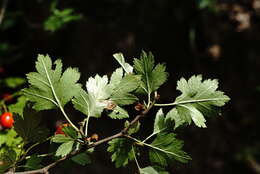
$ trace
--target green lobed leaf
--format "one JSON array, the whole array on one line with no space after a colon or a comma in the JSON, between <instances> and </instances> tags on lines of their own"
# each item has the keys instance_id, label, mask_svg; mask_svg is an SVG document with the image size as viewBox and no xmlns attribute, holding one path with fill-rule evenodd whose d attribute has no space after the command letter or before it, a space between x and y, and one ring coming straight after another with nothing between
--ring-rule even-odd
<instances>
[{"instance_id":1,"label":"green lobed leaf","mask_svg":"<svg viewBox=\"0 0 260 174\"><path fill-rule=\"evenodd\" d=\"M66 142L60 145L57 150L55 155L58 156L64 157L65 156L69 154L73 149L74 141L69 141L67 142Z\"/></svg>"},{"instance_id":2,"label":"green lobed leaf","mask_svg":"<svg viewBox=\"0 0 260 174\"><path fill-rule=\"evenodd\" d=\"M187 161L192 159L187 155L187 153L182 150L183 146L183 141L180 140L175 137L177 136L173 133L160 133L160 135L159 133L153 142L152 141L151 147L149 151L149 155L150 161L154 164L156 164L162 166L166 166L170 164L173 159L183 163L189 162Z\"/></svg>"},{"instance_id":3,"label":"green lobed leaf","mask_svg":"<svg viewBox=\"0 0 260 174\"><path fill-rule=\"evenodd\" d=\"M142 168L140 170L140 174L159 174L153 167L149 166L148 167Z\"/></svg>"},{"instance_id":4,"label":"green lobed leaf","mask_svg":"<svg viewBox=\"0 0 260 174\"><path fill-rule=\"evenodd\" d=\"M23 114L23 117L19 115L15 115L14 118L15 122L14 123L14 128L18 135L22 137L24 141L29 142L36 142L42 140L46 138L49 132L42 124L41 121L41 116L39 112L37 112L29 107L25 107Z\"/></svg>"},{"instance_id":5,"label":"green lobed leaf","mask_svg":"<svg viewBox=\"0 0 260 174\"><path fill-rule=\"evenodd\" d=\"M133 67L129 64L125 62L125 59L122 53L115 53L117 54L113 54L114 59L115 58L125 71L127 73L132 73L133 71Z\"/></svg>"},{"instance_id":6,"label":"green lobed leaf","mask_svg":"<svg viewBox=\"0 0 260 174\"><path fill-rule=\"evenodd\" d=\"M142 76L142 80L141 87L147 94L151 94L154 90L155 91L167 80L168 74L165 70L166 69L165 65L161 64L157 64L154 68L154 57L150 51L147 55L147 53L143 51L141 54L140 59L134 59L134 69L137 74Z\"/></svg>"},{"instance_id":7,"label":"green lobed leaf","mask_svg":"<svg viewBox=\"0 0 260 174\"><path fill-rule=\"evenodd\" d=\"M216 109L224 105L231 99L222 92L217 90L218 86L218 82L216 79L212 80L210 79L202 81L202 75L193 76L187 81L183 78L180 79L177 84L177 89L183 93L178 97L176 98L175 102L177 106L177 114L176 111L173 118L177 124L176 128L185 122L189 124L193 121L196 126L206 128L206 123L205 125L206 120L203 116L209 116L214 115L218 113Z\"/></svg>"},{"instance_id":8,"label":"green lobed leaf","mask_svg":"<svg viewBox=\"0 0 260 174\"><path fill-rule=\"evenodd\" d=\"M112 158L112 162L116 162L115 163L116 168L123 166L125 166L129 163L128 162L134 159L134 155L132 149L133 141L130 140L125 138L117 138L110 141L108 142L109 146L107 150L107 151L112 153L111 160Z\"/></svg>"},{"instance_id":9,"label":"green lobed leaf","mask_svg":"<svg viewBox=\"0 0 260 174\"><path fill-rule=\"evenodd\" d=\"M80 74L76 68L67 68L62 75L62 64L61 60L56 60L54 63L55 67L53 70L53 66L51 58L47 54L46 56L42 55L38 55L36 63L36 68L37 72L32 72L27 74L27 78L29 82L30 87L23 90L24 94L28 97L28 99L34 103L33 108L37 110L44 110L51 109L59 107L62 107L72 99L81 89L81 85L76 82L80 79Z\"/></svg>"},{"instance_id":10,"label":"green lobed leaf","mask_svg":"<svg viewBox=\"0 0 260 174\"><path fill-rule=\"evenodd\" d=\"M115 109L114 107L112 112L108 114L109 117L113 119L121 119L128 118L129 116L128 112L124 109L118 106L115 107Z\"/></svg>"}]
</instances>

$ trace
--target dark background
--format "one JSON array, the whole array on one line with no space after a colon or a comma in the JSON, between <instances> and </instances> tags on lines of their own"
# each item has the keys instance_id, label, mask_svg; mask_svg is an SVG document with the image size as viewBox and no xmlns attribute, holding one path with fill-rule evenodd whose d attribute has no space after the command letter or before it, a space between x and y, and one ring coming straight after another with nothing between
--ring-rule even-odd
<instances>
[{"instance_id":1,"label":"dark background","mask_svg":"<svg viewBox=\"0 0 260 174\"><path fill-rule=\"evenodd\" d=\"M13 20L13 25L7 29L0 29L0 43L8 43L8 49L0 49L0 66L5 70L0 77L15 76L24 77L27 72L34 71L34 63L38 54L49 54L53 59L61 58L66 66L78 67L82 74L81 81L84 85L88 77L97 74L110 74L118 65L111 55L117 52L123 52L128 62L139 56L141 50L152 51L157 62L165 62L170 76L169 81L160 89L161 101L173 101L178 94L175 89L177 80L181 77L189 78L192 74L202 74L204 78L217 78L220 82L220 89L230 96L232 100L222 109L222 116L208 119L207 129L200 129L193 126L178 131L179 138L185 140L185 149L194 159L186 165L176 163L169 168L171 173L186 174L209 173L214 174L235 173L239 174L246 173L260 173L259 168L257 171L259 156L259 129L260 113L259 102L260 92L257 88L260 84L260 0L220 0L216 1L204 0L99 0L68 0L58 1L57 9L73 8L76 12L84 17L78 21L71 22L54 32L46 31L43 26L44 21L50 16L50 7L51 1L45 0L9 0L7 6L4 20ZM97 151L93 158L93 163L86 167L63 164L54 169L52 173L87 173L91 174L118 173L134 173L136 169L135 163L126 168L115 169L110 160L109 153L104 153L106 146L97 147ZM102 136L111 135L122 128L122 122L102 118L98 121L93 119L90 128L92 132L97 132ZM152 121L144 119L145 124L152 126ZM141 163L143 167L148 162L144 159ZM203 6L204 1L209 3Z\"/></svg>"}]
</instances>

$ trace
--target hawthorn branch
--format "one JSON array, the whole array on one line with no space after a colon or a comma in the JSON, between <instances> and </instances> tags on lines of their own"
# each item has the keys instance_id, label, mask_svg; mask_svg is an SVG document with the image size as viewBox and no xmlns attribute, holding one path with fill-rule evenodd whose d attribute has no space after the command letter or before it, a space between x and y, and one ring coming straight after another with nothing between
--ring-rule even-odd
<instances>
[{"instance_id":1,"label":"hawthorn branch","mask_svg":"<svg viewBox=\"0 0 260 174\"><path fill-rule=\"evenodd\" d=\"M143 111L132 120L129 125L120 131L120 132L113 135L100 140L91 144L87 146L87 149L94 147L109 141L116 138L123 137L129 138L126 136L129 129L137 122L148 113L155 103L155 101L151 103L151 104L147 109ZM63 161L64 161L84 151L86 149L84 148L79 149L81 150L71 152L70 154L64 157L63 157L56 161L40 169L28 171L22 172L15 172L11 171L4 173L7 174L49 174L49 170L57 165Z\"/></svg>"}]
</instances>

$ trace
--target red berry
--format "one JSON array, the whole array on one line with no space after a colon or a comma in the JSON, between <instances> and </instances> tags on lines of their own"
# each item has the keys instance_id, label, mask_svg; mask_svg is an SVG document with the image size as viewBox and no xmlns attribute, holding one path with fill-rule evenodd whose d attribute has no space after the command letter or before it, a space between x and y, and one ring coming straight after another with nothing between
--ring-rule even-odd
<instances>
[{"instance_id":1,"label":"red berry","mask_svg":"<svg viewBox=\"0 0 260 174\"><path fill-rule=\"evenodd\" d=\"M61 125L59 126L57 126L55 133L56 134L61 134L65 135L65 134L62 130L63 126Z\"/></svg>"},{"instance_id":2,"label":"red berry","mask_svg":"<svg viewBox=\"0 0 260 174\"><path fill-rule=\"evenodd\" d=\"M12 128L13 126L14 121L12 113L8 112L6 112L2 114L0 118L0 123L3 127L8 128Z\"/></svg>"}]
</instances>

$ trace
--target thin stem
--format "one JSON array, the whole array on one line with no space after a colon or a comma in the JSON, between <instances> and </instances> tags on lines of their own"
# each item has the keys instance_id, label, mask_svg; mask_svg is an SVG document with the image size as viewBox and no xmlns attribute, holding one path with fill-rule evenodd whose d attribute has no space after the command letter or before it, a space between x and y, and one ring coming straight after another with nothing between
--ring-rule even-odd
<instances>
[{"instance_id":1,"label":"thin stem","mask_svg":"<svg viewBox=\"0 0 260 174\"><path fill-rule=\"evenodd\" d=\"M134 147L132 145L132 150L134 158L135 161L139 171L141 170L140 166L137 159L135 154Z\"/></svg>"},{"instance_id":2,"label":"thin stem","mask_svg":"<svg viewBox=\"0 0 260 174\"><path fill-rule=\"evenodd\" d=\"M60 109L64 116L68 122L76 131L80 132L80 130L74 125L65 112L62 106L60 106Z\"/></svg>"},{"instance_id":3,"label":"thin stem","mask_svg":"<svg viewBox=\"0 0 260 174\"><path fill-rule=\"evenodd\" d=\"M154 132L147 137L147 138L142 141L142 143L146 142L146 141L155 135L161 132L167 128L162 128L164 129L159 130L155 132Z\"/></svg>"},{"instance_id":4,"label":"thin stem","mask_svg":"<svg viewBox=\"0 0 260 174\"><path fill-rule=\"evenodd\" d=\"M88 127L90 116L87 116L85 124L85 137L89 136L88 135Z\"/></svg>"},{"instance_id":5,"label":"thin stem","mask_svg":"<svg viewBox=\"0 0 260 174\"><path fill-rule=\"evenodd\" d=\"M42 154L35 156L38 157L47 157L53 155L53 153L49 153L47 154ZM33 157L32 156L29 156L25 157L25 159L29 159Z\"/></svg>"},{"instance_id":6,"label":"thin stem","mask_svg":"<svg viewBox=\"0 0 260 174\"><path fill-rule=\"evenodd\" d=\"M151 101L151 96L152 95L148 94L148 99L147 108L149 108Z\"/></svg>"},{"instance_id":7,"label":"thin stem","mask_svg":"<svg viewBox=\"0 0 260 174\"><path fill-rule=\"evenodd\" d=\"M24 153L22 157L23 158L19 158L21 159L17 162L23 161L22 160L26 159L26 156L30 150L39 145L51 139L53 137L49 137L47 138L43 141L42 142L38 142L29 147Z\"/></svg>"}]
</instances>

